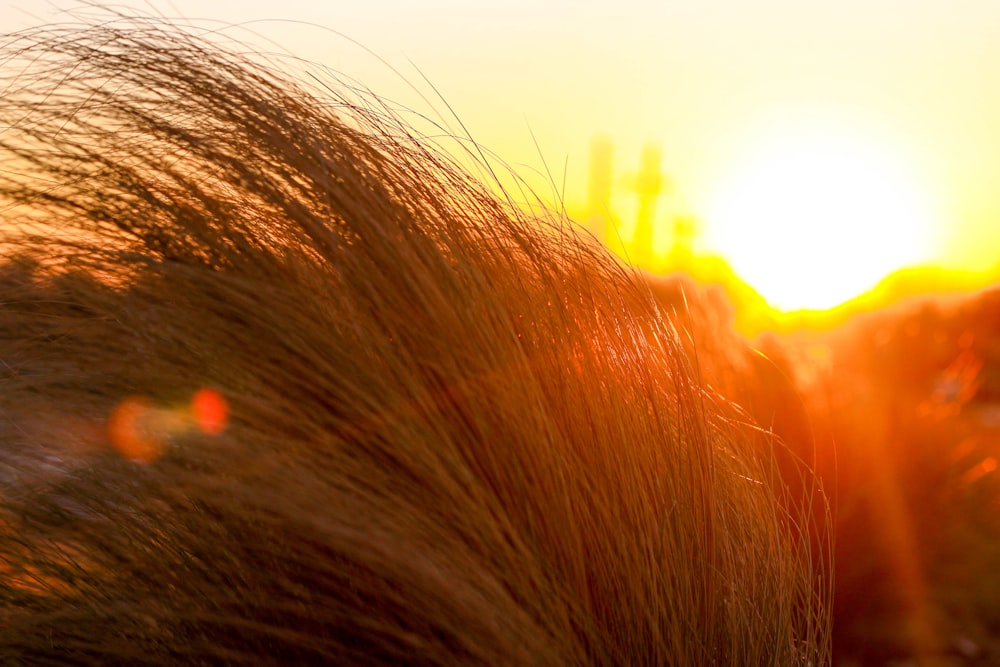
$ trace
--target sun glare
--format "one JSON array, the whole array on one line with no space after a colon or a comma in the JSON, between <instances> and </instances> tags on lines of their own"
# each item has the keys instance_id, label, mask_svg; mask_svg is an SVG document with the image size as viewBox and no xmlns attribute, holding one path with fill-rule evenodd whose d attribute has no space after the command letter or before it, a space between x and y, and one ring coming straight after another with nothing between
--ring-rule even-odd
<instances>
[{"instance_id":1,"label":"sun glare","mask_svg":"<svg viewBox=\"0 0 1000 667\"><path fill-rule=\"evenodd\" d=\"M814 133L786 137L763 144L727 179L712 198L705 215L707 241L727 259L738 274L779 310L828 309L869 289L894 270L925 260L929 251L932 216L926 195L916 186L905 165L875 143L836 133Z\"/></svg>"}]
</instances>

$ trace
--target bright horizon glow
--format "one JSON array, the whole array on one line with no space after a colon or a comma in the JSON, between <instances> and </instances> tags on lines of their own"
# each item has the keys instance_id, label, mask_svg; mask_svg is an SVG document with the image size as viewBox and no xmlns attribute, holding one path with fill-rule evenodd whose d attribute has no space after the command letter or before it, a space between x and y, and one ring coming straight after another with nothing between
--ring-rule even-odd
<instances>
[{"instance_id":1,"label":"bright horizon glow","mask_svg":"<svg viewBox=\"0 0 1000 667\"><path fill-rule=\"evenodd\" d=\"M898 159L873 142L850 134L817 131L787 134L763 143L719 185L704 214L707 242L720 252L741 278L757 290L774 307L782 311L830 309L874 287L879 281L897 269L927 261L931 252L931 233L938 223L927 197Z\"/></svg>"}]
</instances>

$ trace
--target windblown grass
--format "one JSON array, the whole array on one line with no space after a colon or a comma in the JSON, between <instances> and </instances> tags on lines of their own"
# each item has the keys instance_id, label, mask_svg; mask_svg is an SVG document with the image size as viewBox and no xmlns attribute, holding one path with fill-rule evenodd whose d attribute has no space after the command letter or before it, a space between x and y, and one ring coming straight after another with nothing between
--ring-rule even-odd
<instances>
[{"instance_id":1,"label":"windblown grass","mask_svg":"<svg viewBox=\"0 0 1000 667\"><path fill-rule=\"evenodd\" d=\"M4 259L0 273L0 660L42 663L328 661L363 664L533 664L802 665L828 662L829 628L825 576L810 554L811 520L788 499L761 437L704 388L643 282L555 215L535 219L519 212L383 114L330 93L329 97L181 30L152 21L113 17L101 26L34 30L6 37L2 48L0 190ZM213 387L229 402L232 423L221 436L189 431L157 433L162 455L141 465L124 459L109 445L105 421L123 399L137 396L162 407L182 403L201 387Z\"/></svg>"}]
</instances>

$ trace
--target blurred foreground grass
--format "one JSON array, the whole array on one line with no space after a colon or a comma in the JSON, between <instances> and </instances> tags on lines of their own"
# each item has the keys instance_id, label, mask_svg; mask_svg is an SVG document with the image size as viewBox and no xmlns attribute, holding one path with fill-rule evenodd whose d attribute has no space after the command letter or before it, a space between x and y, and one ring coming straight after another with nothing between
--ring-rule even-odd
<instances>
[{"instance_id":1,"label":"blurred foreground grass","mask_svg":"<svg viewBox=\"0 0 1000 667\"><path fill-rule=\"evenodd\" d=\"M835 571L834 652L836 665L938 664L951 665L1000 663L1000 465L1000 288L946 294L918 297L903 279L877 303L870 299L852 312L829 315L828 328L799 328L781 333L765 332L751 339L737 332L737 324L748 321L746 310L760 305L740 299L740 292L676 276L650 279L658 298L672 308L707 382L741 405L755 422L770 431L817 471L832 505L835 525L834 564Z\"/></svg>"}]
</instances>

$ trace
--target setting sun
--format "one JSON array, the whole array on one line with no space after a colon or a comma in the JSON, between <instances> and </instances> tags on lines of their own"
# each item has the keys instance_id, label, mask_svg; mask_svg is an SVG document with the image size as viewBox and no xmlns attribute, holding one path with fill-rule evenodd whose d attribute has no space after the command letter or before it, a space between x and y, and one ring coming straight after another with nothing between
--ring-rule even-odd
<instances>
[{"instance_id":1,"label":"setting sun","mask_svg":"<svg viewBox=\"0 0 1000 667\"><path fill-rule=\"evenodd\" d=\"M706 232L711 243L726 257L738 274L762 294L774 307L784 310L831 308L874 286L891 271L927 259L933 222L932 208L901 162L873 143L836 133L817 132L786 136L763 143L722 184L705 212Z\"/></svg>"}]
</instances>

